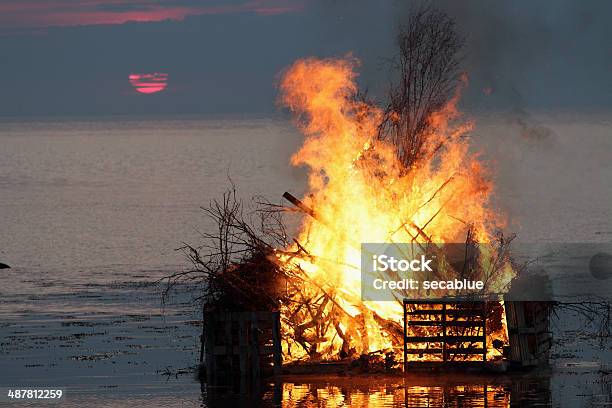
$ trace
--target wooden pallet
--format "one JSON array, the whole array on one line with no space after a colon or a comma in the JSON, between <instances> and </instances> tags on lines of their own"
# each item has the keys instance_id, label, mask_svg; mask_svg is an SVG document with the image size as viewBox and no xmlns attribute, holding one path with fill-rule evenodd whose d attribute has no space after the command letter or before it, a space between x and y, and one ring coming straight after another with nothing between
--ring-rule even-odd
<instances>
[{"instance_id":1,"label":"wooden pallet","mask_svg":"<svg viewBox=\"0 0 612 408\"><path fill-rule=\"evenodd\" d=\"M201 357L201 361L206 368L206 374L208 383L231 382L238 378L242 381L272 375L280 375L282 367L282 354L280 336L280 312L208 312L204 314Z\"/></svg>"},{"instance_id":2,"label":"wooden pallet","mask_svg":"<svg viewBox=\"0 0 612 408\"><path fill-rule=\"evenodd\" d=\"M523 367L530 367L540 365L548 361L549 350L552 345L552 334L549 328L551 307L549 302L523 301L505 301L505 307L510 347L508 359L512 365Z\"/></svg>"},{"instance_id":3,"label":"wooden pallet","mask_svg":"<svg viewBox=\"0 0 612 408\"><path fill-rule=\"evenodd\" d=\"M487 361L486 328L487 304L483 301L457 301L441 299L429 300L411 300L405 299L403 303L404 313L404 368L425 367L448 365L482 366ZM413 335L413 328L427 327L428 335ZM410 361L410 355L418 355L431 357L426 361ZM475 354L479 356L478 360L474 359ZM462 346L470 343L469 347Z\"/></svg>"}]
</instances>

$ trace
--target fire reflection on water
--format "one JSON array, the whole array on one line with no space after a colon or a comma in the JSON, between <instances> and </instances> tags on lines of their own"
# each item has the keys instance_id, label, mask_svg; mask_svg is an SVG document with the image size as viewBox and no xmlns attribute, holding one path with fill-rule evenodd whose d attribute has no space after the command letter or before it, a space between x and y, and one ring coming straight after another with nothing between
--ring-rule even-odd
<instances>
[{"instance_id":1,"label":"fire reflection on water","mask_svg":"<svg viewBox=\"0 0 612 408\"><path fill-rule=\"evenodd\" d=\"M460 407L474 407L505 408L517 406L524 407L543 407L552 406L550 379L550 375L496 376L475 376L471 374L445 374L437 375L426 374L418 376L398 377L352 376L309 376L298 378L289 378L279 383L270 383L258 392L240 395L227 390L205 388L203 395L205 406L216 406L221 402L227 403L231 400L234 406L270 406L286 408L311 407L331 408L338 407Z\"/></svg>"},{"instance_id":2,"label":"fire reflection on water","mask_svg":"<svg viewBox=\"0 0 612 408\"><path fill-rule=\"evenodd\" d=\"M371 389L359 389L349 390L340 386L327 386L323 388L309 385L283 384L283 400L282 407L320 406L331 407L353 406L360 407L444 407L448 406L483 407L510 407L510 391L501 386L483 385L427 386L399 386L389 385Z\"/></svg>"}]
</instances>

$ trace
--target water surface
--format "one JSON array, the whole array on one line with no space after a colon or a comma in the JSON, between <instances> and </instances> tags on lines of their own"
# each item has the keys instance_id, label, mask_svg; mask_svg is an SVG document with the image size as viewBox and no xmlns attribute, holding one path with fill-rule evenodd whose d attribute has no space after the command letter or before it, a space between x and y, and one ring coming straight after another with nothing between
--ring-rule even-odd
<instances>
[{"instance_id":1,"label":"water surface","mask_svg":"<svg viewBox=\"0 0 612 408\"><path fill-rule=\"evenodd\" d=\"M200 318L191 303L195 292L184 290L162 305L159 278L188 267L184 257L176 248L184 242L198 242L199 232L211 226L199 208L218 196L228 187L228 175L244 199L261 194L276 202L286 190L301 195L307 183L304 170L290 167L289 156L298 147L302 137L286 121L264 118L171 118L161 119L140 118L1 120L0 130L0 260L13 267L0 273L0 386L57 386L67 389L66 406L207 406L220 400L217 391L203 388L183 371L198 361ZM551 131L531 135L502 116L478 118L474 144L497 172L496 206L508 214L508 229L530 242L612 242L612 171L609 115L563 116L548 114L537 120ZM325 406L323 400L337 401L339 405L373 406L375 400L390 406L485 406L505 406L517 393L505 379L447 384L417 383L396 378L371 380L339 378L312 378L267 385L256 402L270 405L297 406ZM522 383L536 406L586 406L610 404L610 345L602 345L572 318L561 317L555 327L557 341L551 372ZM586 280L588 272L581 263L573 272ZM530 390L551 390L539 401ZM248 405L254 399L232 396Z\"/></svg>"}]
</instances>

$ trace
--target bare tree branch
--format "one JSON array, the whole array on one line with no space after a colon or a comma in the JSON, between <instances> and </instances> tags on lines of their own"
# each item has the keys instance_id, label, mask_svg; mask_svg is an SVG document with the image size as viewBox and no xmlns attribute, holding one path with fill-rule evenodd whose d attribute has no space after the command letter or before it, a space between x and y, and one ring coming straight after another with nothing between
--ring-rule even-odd
<instances>
[{"instance_id":1,"label":"bare tree branch","mask_svg":"<svg viewBox=\"0 0 612 408\"><path fill-rule=\"evenodd\" d=\"M430 120L432 114L443 108L452 96L459 79L460 53L463 46L463 40L457 33L454 21L442 12L432 8L426 7L414 11L405 25L401 26L397 38L399 54L390 62L394 77L388 93L389 100L379 130L379 138L391 140L397 148L398 157L407 170L426 153L424 149L427 136L432 131Z\"/></svg>"}]
</instances>

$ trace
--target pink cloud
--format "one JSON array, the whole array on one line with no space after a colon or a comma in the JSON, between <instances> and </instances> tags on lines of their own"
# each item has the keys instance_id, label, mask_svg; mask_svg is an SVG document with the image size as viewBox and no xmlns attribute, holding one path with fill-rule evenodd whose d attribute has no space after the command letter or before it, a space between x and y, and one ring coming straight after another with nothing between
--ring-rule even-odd
<instances>
[{"instance_id":1,"label":"pink cloud","mask_svg":"<svg viewBox=\"0 0 612 408\"><path fill-rule=\"evenodd\" d=\"M144 0L127 4L141 6L137 8L120 10L127 3L122 0L58 0L47 2L28 0L9 0L9 3L0 3L0 28L36 27L69 26L105 24L121 24L129 21L150 22L166 20L182 20L188 16L208 14L225 14L247 12L251 12L263 15L275 15L303 11L304 5L300 2L285 0L248 0L242 3L229 5L175 6L169 3L165 6L150 0ZM118 10L113 10L108 7L116 6Z\"/></svg>"}]
</instances>

